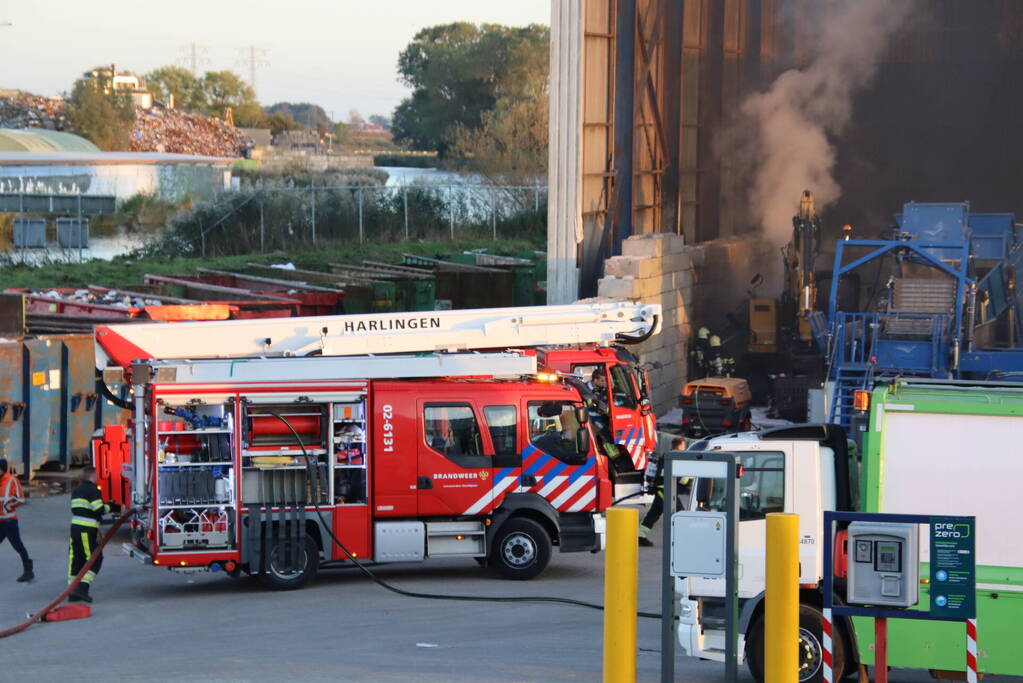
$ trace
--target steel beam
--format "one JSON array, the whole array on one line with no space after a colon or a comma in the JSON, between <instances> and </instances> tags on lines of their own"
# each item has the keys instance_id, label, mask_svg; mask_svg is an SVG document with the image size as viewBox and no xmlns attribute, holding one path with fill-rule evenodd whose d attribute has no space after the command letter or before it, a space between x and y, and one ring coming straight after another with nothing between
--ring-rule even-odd
<instances>
[{"instance_id":1,"label":"steel beam","mask_svg":"<svg viewBox=\"0 0 1023 683\"><path fill-rule=\"evenodd\" d=\"M662 179L663 207L661 231L680 234L680 198L679 183L681 116L682 37L684 25L684 0L665 0L666 5L663 24L663 74L662 83L664 103L664 124L666 141L664 174Z\"/></svg>"},{"instance_id":2,"label":"steel beam","mask_svg":"<svg viewBox=\"0 0 1023 683\"><path fill-rule=\"evenodd\" d=\"M612 226L611 255L621 254L622 244L632 233L633 206L633 157L635 112L635 78L636 22L637 15L636 0L618 0L618 10L616 20L614 115L614 183L612 197L611 222Z\"/></svg>"}]
</instances>

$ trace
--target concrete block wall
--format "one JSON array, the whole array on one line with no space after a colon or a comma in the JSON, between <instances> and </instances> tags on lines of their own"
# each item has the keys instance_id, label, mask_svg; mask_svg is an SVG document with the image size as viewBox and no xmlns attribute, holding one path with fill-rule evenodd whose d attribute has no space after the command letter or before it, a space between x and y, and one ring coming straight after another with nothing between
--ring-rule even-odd
<instances>
[{"instance_id":1,"label":"concrete block wall","mask_svg":"<svg viewBox=\"0 0 1023 683\"><path fill-rule=\"evenodd\" d=\"M696 328L707 326L716 333L729 332L741 346L744 334L729 329L728 313L741 317L749 280L755 272L761 272L768 282L758 294L777 297L778 274L773 271L781 266L776 248L755 237L733 238L687 246L681 236L665 233L654 233L631 237L623 243L622 255L609 258L604 265L605 277L598 282L598 298L634 300L661 304L663 316L661 333L632 349L646 363L661 363L660 369L649 369L652 402L657 414L661 415L675 407L682 387L687 381L688 349Z\"/></svg>"},{"instance_id":2,"label":"concrete block wall","mask_svg":"<svg viewBox=\"0 0 1023 683\"><path fill-rule=\"evenodd\" d=\"M663 414L675 406L679 392L685 381L688 347L691 331L691 305L695 280L691 259L682 237L674 234L655 233L631 237L623 243L623 254L605 261L605 277L598 282L598 296L602 298L637 300L661 305L663 315L661 332L647 341L632 348L644 363L660 363L660 369L649 369L651 399L656 413Z\"/></svg>"}]
</instances>

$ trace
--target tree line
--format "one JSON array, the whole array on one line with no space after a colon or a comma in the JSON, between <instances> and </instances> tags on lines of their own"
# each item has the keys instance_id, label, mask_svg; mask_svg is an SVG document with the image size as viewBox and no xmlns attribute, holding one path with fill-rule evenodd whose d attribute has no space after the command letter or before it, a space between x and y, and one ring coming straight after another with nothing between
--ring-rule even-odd
<instances>
[{"instance_id":1,"label":"tree line","mask_svg":"<svg viewBox=\"0 0 1023 683\"><path fill-rule=\"evenodd\" d=\"M369 120L391 129L396 142L411 149L435 152L443 159L467 169L520 184L531 184L527 179L545 173L547 158L549 29L544 26L511 27L492 24L477 25L463 22L423 28L398 56L398 79L412 91L394 110L391 119L372 115ZM191 112L222 118L230 107L236 126L268 128L274 133L305 128L323 135L332 134L336 143L346 143L351 128L365 124L357 110L350 112L348 122L334 122L318 104L281 102L265 107L258 102L253 88L233 71L210 71L198 76L179 66L162 66L143 76L157 100ZM129 94L109 87L103 68L76 82L70 97L70 118L76 130L104 149L126 149L134 114Z\"/></svg>"}]
</instances>

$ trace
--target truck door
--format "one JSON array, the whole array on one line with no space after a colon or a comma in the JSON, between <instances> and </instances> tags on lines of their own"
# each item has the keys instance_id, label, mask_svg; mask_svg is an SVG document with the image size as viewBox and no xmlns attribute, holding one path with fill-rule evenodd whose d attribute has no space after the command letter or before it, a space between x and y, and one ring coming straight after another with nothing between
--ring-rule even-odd
<instances>
[{"instance_id":1,"label":"truck door","mask_svg":"<svg viewBox=\"0 0 1023 683\"><path fill-rule=\"evenodd\" d=\"M646 459L649 455L657 450L658 444L656 425L656 421L649 393L649 378L647 370L638 366L631 366L631 371L634 376L640 408L640 415L645 432L644 457L643 464L636 469L643 469L646 465Z\"/></svg>"},{"instance_id":2,"label":"truck door","mask_svg":"<svg viewBox=\"0 0 1023 683\"><path fill-rule=\"evenodd\" d=\"M649 436L646 426L647 420L641 417L637 389L626 367L622 364L609 363L605 364L581 364L573 365L573 373L590 379L595 371L601 373L604 378L604 388L598 387L593 388L599 399L607 408L608 417L615 443L625 448L635 469L641 470L645 466L646 454L646 441ZM593 381L588 379L592 387Z\"/></svg>"},{"instance_id":3,"label":"truck door","mask_svg":"<svg viewBox=\"0 0 1023 683\"><path fill-rule=\"evenodd\" d=\"M586 428L577 421L574 403L560 401L525 401L524 411L528 418L529 443L523 451L521 492L537 493L560 512L573 512L592 511L596 509L598 489L598 468L592 446L588 443L579 443L578 430Z\"/></svg>"},{"instance_id":4,"label":"truck door","mask_svg":"<svg viewBox=\"0 0 1023 683\"><path fill-rule=\"evenodd\" d=\"M790 487L786 485L786 463L791 457L791 443L767 443L764 450L754 449L758 444L742 444L748 451L741 452L742 477L739 483L739 594L741 598L755 597L764 589L765 577L766 514L787 511L786 498L791 498ZM725 510L725 481L718 479L704 479L697 481L695 494L691 496L693 510ZM718 595L722 589L720 580L692 578L692 595Z\"/></svg>"},{"instance_id":5,"label":"truck door","mask_svg":"<svg viewBox=\"0 0 1023 683\"><path fill-rule=\"evenodd\" d=\"M417 437L418 459L417 494L419 516L434 516L484 514L490 511L493 505L493 489L491 480L493 464L492 449L481 426L483 422L476 406L470 401L440 401L418 400L419 431Z\"/></svg>"}]
</instances>

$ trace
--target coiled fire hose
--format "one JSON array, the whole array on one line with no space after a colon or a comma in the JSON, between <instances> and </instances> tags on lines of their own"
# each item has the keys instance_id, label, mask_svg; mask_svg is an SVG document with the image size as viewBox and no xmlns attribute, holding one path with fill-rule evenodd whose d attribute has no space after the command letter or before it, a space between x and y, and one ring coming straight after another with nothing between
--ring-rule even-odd
<instances>
[{"instance_id":1,"label":"coiled fire hose","mask_svg":"<svg viewBox=\"0 0 1023 683\"><path fill-rule=\"evenodd\" d=\"M35 623L40 621L64 600L78 586L82 579L98 559L103 549L122 525L136 512L133 507L124 512L110 527L84 565L73 579L57 597L21 624L0 632L0 638L4 638L25 630Z\"/></svg>"}]
</instances>

